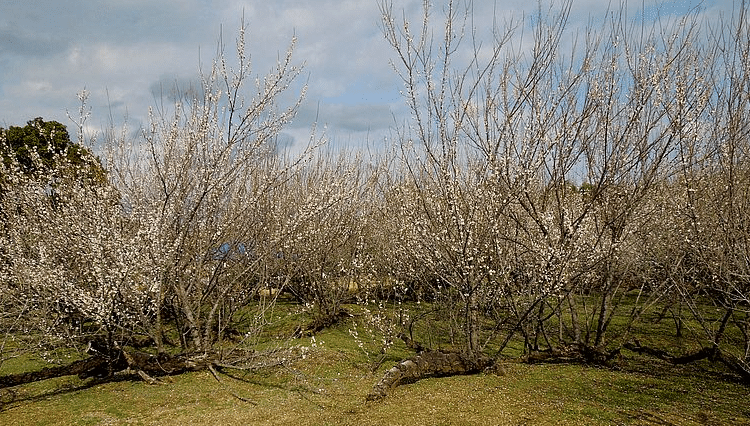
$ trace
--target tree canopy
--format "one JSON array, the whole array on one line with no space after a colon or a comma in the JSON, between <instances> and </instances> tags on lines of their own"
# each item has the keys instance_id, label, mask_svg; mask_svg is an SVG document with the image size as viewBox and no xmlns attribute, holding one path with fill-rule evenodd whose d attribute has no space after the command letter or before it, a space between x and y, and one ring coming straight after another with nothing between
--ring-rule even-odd
<instances>
[{"instance_id":1,"label":"tree canopy","mask_svg":"<svg viewBox=\"0 0 750 426\"><path fill-rule=\"evenodd\" d=\"M40 176L54 170L64 170L63 175L69 178L78 179L87 179L100 184L106 182L105 172L98 159L93 155L89 149L71 140L66 127L58 121L45 121L41 116L29 121L24 127L11 126L7 129L0 128L0 155L7 171L14 162L18 171L28 177Z\"/></svg>"}]
</instances>

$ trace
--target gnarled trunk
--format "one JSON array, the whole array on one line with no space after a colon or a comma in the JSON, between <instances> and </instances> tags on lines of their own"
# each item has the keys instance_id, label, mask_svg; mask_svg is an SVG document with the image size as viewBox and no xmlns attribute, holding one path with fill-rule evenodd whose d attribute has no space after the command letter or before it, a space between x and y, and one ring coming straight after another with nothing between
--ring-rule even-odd
<instances>
[{"instance_id":1,"label":"gnarled trunk","mask_svg":"<svg viewBox=\"0 0 750 426\"><path fill-rule=\"evenodd\" d=\"M115 373L128 369L138 373L142 376L162 376L179 374L190 371L199 371L208 369L212 364L214 360L204 355L196 356L189 354L169 355L164 353L156 355L130 350L119 349L111 351L109 356L99 353L67 365L55 367L47 367L37 371L0 376L0 389L59 377L76 375L83 379L91 377L110 377Z\"/></svg>"},{"instance_id":2,"label":"gnarled trunk","mask_svg":"<svg viewBox=\"0 0 750 426\"><path fill-rule=\"evenodd\" d=\"M412 383L425 378L473 374L481 371L493 365L493 361L486 357L471 357L461 353L453 352L426 350L409 359L404 360L386 372L384 376L373 388L367 397L368 402L384 398L391 389L403 384Z\"/></svg>"}]
</instances>

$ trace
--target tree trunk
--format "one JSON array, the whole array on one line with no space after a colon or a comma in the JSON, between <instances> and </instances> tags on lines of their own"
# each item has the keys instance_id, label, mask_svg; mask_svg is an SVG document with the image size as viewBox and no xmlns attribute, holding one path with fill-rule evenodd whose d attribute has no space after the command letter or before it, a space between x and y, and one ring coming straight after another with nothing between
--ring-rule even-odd
<instances>
[{"instance_id":1,"label":"tree trunk","mask_svg":"<svg viewBox=\"0 0 750 426\"><path fill-rule=\"evenodd\" d=\"M55 367L47 367L37 371L0 376L0 389L53 378L73 375L77 375L82 378L97 376L99 372L106 371L107 367L107 361L104 357L98 356L93 356L83 360L77 361L67 365Z\"/></svg>"},{"instance_id":2,"label":"tree trunk","mask_svg":"<svg viewBox=\"0 0 750 426\"><path fill-rule=\"evenodd\" d=\"M479 309L477 297L473 289L469 293L466 301L465 326L467 353L473 354L480 352L479 341Z\"/></svg>"},{"instance_id":3,"label":"tree trunk","mask_svg":"<svg viewBox=\"0 0 750 426\"><path fill-rule=\"evenodd\" d=\"M594 365L601 365L608 366L615 357L619 354L620 350L616 349L608 351L604 348L600 347L594 347L583 344L573 344L554 349L535 351L531 352L522 359L529 364L540 363L580 363Z\"/></svg>"},{"instance_id":4,"label":"tree trunk","mask_svg":"<svg viewBox=\"0 0 750 426\"><path fill-rule=\"evenodd\" d=\"M481 371L493 365L493 361L485 357L475 358L456 352L435 351L427 350L401 362L386 372L384 376L373 388L367 397L368 402L384 398L391 389L403 384L412 383L425 378L473 374Z\"/></svg>"},{"instance_id":5,"label":"tree trunk","mask_svg":"<svg viewBox=\"0 0 750 426\"><path fill-rule=\"evenodd\" d=\"M112 352L112 356L108 357L100 354L93 355L87 358L67 365L55 367L47 367L37 371L0 376L0 389L65 376L77 375L82 379L93 377L110 377L115 373L128 369L151 376L162 376L179 374L190 371L199 371L207 369L212 364L213 360L206 356L194 356L189 354L169 355L164 353L157 355L134 351L118 350Z\"/></svg>"},{"instance_id":6,"label":"tree trunk","mask_svg":"<svg viewBox=\"0 0 750 426\"><path fill-rule=\"evenodd\" d=\"M675 356L664 350L643 346L638 341L626 343L623 347L636 353L649 355L665 361L675 365L687 364L705 359L709 359L713 362L717 361L722 363L741 378L744 383L750 384L750 367L747 362L727 353L722 352L717 345L707 346L693 353L680 356Z\"/></svg>"},{"instance_id":7,"label":"tree trunk","mask_svg":"<svg viewBox=\"0 0 750 426\"><path fill-rule=\"evenodd\" d=\"M574 341L577 345L578 344L582 343L581 334L579 323L578 312L578 308L576 303L574 297L572 297L571 292L566 293L566 297L570 311L571 319L571 325Z\"/></svg>"},{"instance_id":8,"label":"tree trunk","mask_svg":"<svg viewBox=\"0 0 750 426\"><path fill-rule=\"evenodd\" d=\"M611 279L609 276L601 297L601 303L599 307L599 314L597 324L594 346L600 346L604 340L604 335L606 330L607 318L609 314L610 291L611 285Z\"/></svg>"}]
</instances>

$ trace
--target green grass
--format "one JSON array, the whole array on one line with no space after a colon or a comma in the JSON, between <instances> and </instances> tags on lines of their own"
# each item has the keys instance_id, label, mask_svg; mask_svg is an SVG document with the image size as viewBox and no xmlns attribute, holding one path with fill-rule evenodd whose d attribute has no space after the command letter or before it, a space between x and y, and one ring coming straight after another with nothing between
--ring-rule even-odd
<instances>
[{"instance_id":1,"label":"green grass","mask_svg":"<svg viewBox=\"0 0 750 426\"><path fill-rule=\"evenodd\" d=\"M747 387L707 374L697 374L696 367L659 367L659 374L650 374L648 368L619 371L575 365L529 365L507 362L502 375L482 374L425 380L396 388L381 402L365 402L365 397L373 385L405 350L397 347L393 355L374 373L367 371L371 361L348 336L347 325L342 326L317 336L325 343L306 358L284 367L278 367L251 374L236 374L236 379L224 376L220 384L208 373L194 373L168 378L162 386L129 381L93 384L75 378L63 378L23 386L2 393L3 408L0 412L0 425L84 425L117 424L152 425L250 424L287 425L383 425L443 424L458 425L489 424L564 424L609 425L614 424L737 425L750 424L749 393ZM232 393L253 400L257 405L239 401ZM309 344L309 339L301 339L300 344Z\"/></svg>"},{"instance_id":2,"label":"green grass","mask_svg":"<svg viewBox=\"0 0 750 426\"><path fill-rule=\"evenodd\" d=\"M396 388L382 401L366 402L365 397L387 368L412 353L401 344L396 344L383 356L375 350L380 346L359 326L363 350L349 333L356 318L316 335L316 346L307 357L282 367L274 367L252 373L232 372L232 377L223 374L221 384L208 372L192 373L163 379L165 384L151 385L138 381L99 383L66 377L0 391L0 425L90 425L113 424L151 425L385 425L443 424L448 425L515 425L519 424L554 425L672 424L677 425L750 425L750 388L732 381L699 363L678 367L623 351L619 370L563 364L528 365L512 362L504 364L503 373L428 379ZM269 339L308 321L304 316L286 315L284 306L280 304L274 331L269 329ZM3 363L0 374L37 369L42 363L34 358L19 358ZM664 323L654 329L665 333L658 342L665 344L671 339ZM311 346L312 340L308 337L292 341L294 345ZM255 405L241 401L232 394L254 401ZM371 371L373 365L380 365L377 371Z\"/></svg>"},{"instance_id":3,"label":"green grass","mask_svg":"<svg viewBox=\"0 0 750 426\"><path fill-rule=\"evenodd\" d=\"M288 424L307 425L346 424L358 425L401 424L586 424L591 425L630 424L734 424L750 424L750 413L747 403L747 388L715 380L688 376L663 378L568 365L507 365L505 375L477 375L425 380L395 389L389 397L380 402L365 402L364 398L377 377L346 366L345 358L336 360L336 352L324 351L295 370L278 370L249 377L244 381L224 379L224 385L218 384L209 373L194 373L175 377L163 385L127 382L109 383L57 393L50 388L23 390L24 395L31 398L13 403L0 412L0 424L32 425L59 424L162 424L166 425L205 424ZM257 402L255 406L240 401L229 394L228 389ZM326 373L321 376L311 377L315 373ZM310 374L306 380L299 374Z\"/></svg>"}]
</instances>

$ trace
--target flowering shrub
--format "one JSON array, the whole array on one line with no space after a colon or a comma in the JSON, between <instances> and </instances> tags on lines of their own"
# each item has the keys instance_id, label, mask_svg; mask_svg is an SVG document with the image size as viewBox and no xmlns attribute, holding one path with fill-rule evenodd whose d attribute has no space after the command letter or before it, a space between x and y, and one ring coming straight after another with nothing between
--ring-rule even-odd
<instances>
[{"instance_id":1,"label":"flowering shrub","mask_svg":"<svg viewBox=\"0 0 750 426\"><path fill-rule=\"evenodd\" d=\"M112 347L145 342L162 355L170 348L218 356L246 351L262 330L281 290L289 290L322 327L349 318L345 304L359 301L362 321L349 326L351 336L365 353L385 352L400 338L417 351L427 346L412 339L442 333L435 341L459 348L471 365L500 356L514 337L522 340L526 356L537 352L570 354L573 347L587 361L606 362L624 346L675 361L675 356L630 342L647 316L660 320L671 311L678 336L687 331L704 348L691 356L717 359L750 378L750 258L748 205L750 201L748 27L737 22L706 29L694 15L631 33L623 11L608 16L602 29L590 29L581 47L562 57L570 2L534 20L530 51L516 47L515 31L494 29L492 43L462 56L466 42L456 2L449 2L439 49L428 4L418 32L406 21L398 21L390 3L382 3L383 27L412 117L406 127L396 129L398 145L377 155L321 152L314 128L307 146L296 156L279 153L273 141L295 114L304 93L288 107L277 104L301 70L292 63L292 46L269 74L247 86L251 72L241 29L234 69L222 53L202 77L202 90L192 99L181 99L169 110L151 111L149 126L134 139L109 133L101 164L88 151L73 144L65 148L40 122L30 122L50 142L36 148L10 149L6 134L1 131L0 210L2 217L0 288L1 321L6 333L0 351L27 337L36 348L77 347L97 339ZM309 356L311 349L299 345L300 356ZM415 301L408 311L400 303Z\"/></svg>"}]
</instances>

